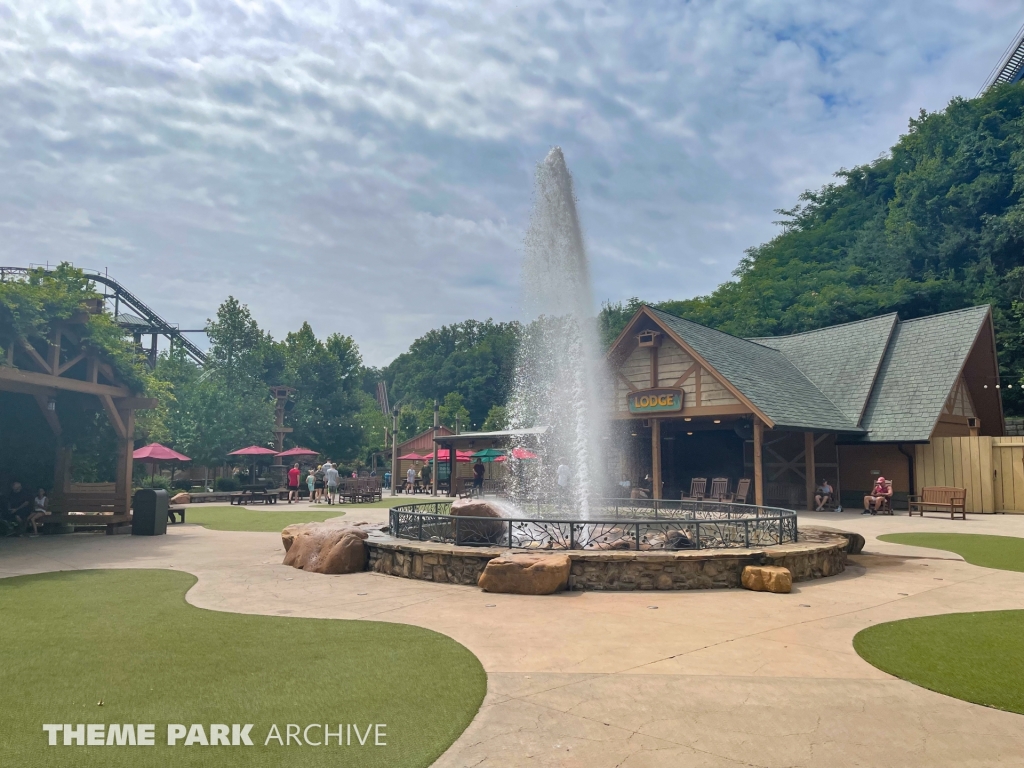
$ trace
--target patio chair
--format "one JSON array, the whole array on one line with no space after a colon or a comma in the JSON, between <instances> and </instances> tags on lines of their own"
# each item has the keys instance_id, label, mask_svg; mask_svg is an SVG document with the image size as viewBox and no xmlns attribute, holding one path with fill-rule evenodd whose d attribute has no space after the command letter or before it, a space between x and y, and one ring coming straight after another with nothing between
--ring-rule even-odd
<instances>
[{"instance_id":1,"label":"patio chair","mask_svg":"<svg viewBox=\"0 0 1024 768\"><path fill-rule=\"evenodd\" d=\"M711 486L709 494L709 498L719 501L725 501L729 496L729 478L725 477L712 478Z\"/></svg>"},{"instance_id":2,"label":"patio chair","mask_svg":"<svg viewBox=\"0 0 1024 768\"><path fill-rule=\"evenodd\" d=\"M707 495L707 477L694 477L691 481L691 486L689 495L682 495L680 499L687 500L703 500Z\"/></svg>"},{"instance_id":3,"label":"patio chair","mask_svg":"<svg viewBox=\"0 0 1024 768\"><path fill-rule=\"evenodd\" d=\"M751 477L742 477L736 484L736 493L728 495L725 501L735 504L746 504L746 498L751 495Z\"/></svg>"}]
</instances>

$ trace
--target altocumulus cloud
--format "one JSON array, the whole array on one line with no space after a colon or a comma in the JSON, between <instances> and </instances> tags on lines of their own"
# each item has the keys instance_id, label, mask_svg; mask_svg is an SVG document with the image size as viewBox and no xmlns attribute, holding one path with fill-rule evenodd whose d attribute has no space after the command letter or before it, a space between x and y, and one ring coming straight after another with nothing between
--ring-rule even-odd
<instances>
[{"instance_id":1,"label":"altocumulus cloud","mask_svg":"<svg viewBox=\"0 0 1024 768\"><path fill-rule=\"evenodd\" d=\"M185 0L143 2L0 0L0 261L11 265L63 260L110 271L173 320L197 328L229 292L252 305L260 322L278 336L308 318L320 335L339 330L356 336L369 363L383 364L429 327L470 317L515 318L521 242L530 207L532 166L554 143L563 146L576 180L600 298L684 297L711 290L728 276L745 248L772 236L772 209L790 205L803 189L825 183L836 168L869 161L890 144L918 108L938 109L953 95L973 96L1024 16L1024 0L866 0L857 3L792 0L697 0L690 2L316 2Z\"/></svg>"}]
</instances>

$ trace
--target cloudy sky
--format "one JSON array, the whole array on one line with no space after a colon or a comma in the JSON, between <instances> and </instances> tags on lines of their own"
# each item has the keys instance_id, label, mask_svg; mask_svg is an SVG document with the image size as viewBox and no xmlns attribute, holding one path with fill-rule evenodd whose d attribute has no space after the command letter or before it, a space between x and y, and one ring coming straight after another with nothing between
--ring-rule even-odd
<instances>
[{"instance_id":1,"label":"cloudy sky","mask_svg":"<svg viewBox=\"0 0 1024 768\"><path fill-rule=\"evenodd\" d=\"M800 191L826 183L834 170L872 160L890 146L918 109L940 109L953 95L974 96L1024 20L1024 0L713 0L626 2L603 0L382 2L237 0L0 0L0 265L65 261L109 272L169 320L198 328L229 293L249 304L260 323L278 337L308 319L319 336L338 331L355 336L368 363L385 364L428 328L468 318L518 317L518 271L531 201L533 167L554 144L562 146L575 178L599 300L682 298L708 292L728 278L745 249L774 235L773 209L792 205Z\"/></svg>"}]
</instances>

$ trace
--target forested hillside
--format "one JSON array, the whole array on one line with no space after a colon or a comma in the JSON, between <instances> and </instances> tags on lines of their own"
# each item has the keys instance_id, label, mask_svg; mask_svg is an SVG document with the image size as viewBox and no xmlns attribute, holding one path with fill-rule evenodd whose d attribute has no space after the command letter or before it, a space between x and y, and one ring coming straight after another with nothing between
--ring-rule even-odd
<instances>
[{"instance_id":1,"label":"forested hillside","mask_svg":"<svg viewBox=\"0 0 1024 768\"><path fill-rule=\"evenodd\" d=\"M1003 376L1017 383L1024 368L1024 346L1021 341L1024 312L1024 128L1024 84L997 88L976 100L954 99L945 110L912 119L909 131L879 160L836 173L838 181L804 194L796 206L780 211L782 232L771 241L748 250L731 280L707 296L656 304L665 310L739 336L774 335L803 331L895 311L908 318L985 303L993 304ZM615 337L641 300L605 306L600 317L606 341ZM1024 402L1017 388L1003 392L1007 413L1024 413Z\"/></svg>"}]
</instances>

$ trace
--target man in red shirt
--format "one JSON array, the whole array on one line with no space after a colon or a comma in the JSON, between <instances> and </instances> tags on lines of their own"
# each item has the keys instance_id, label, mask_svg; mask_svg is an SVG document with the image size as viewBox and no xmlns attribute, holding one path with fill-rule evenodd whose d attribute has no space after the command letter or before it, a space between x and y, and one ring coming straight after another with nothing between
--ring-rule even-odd
<instances>
[{"instance_id":1,"label":"man in red shirt","mask_svg":"<svg viewBox=\"0 0 1024 768\"><path fill-rule=\"evenodd\" d=\"M298 501L298 493L300 473L298 462L288 471L288 499L289 505L293 500Z\"/></svg>"}]
</instances>

